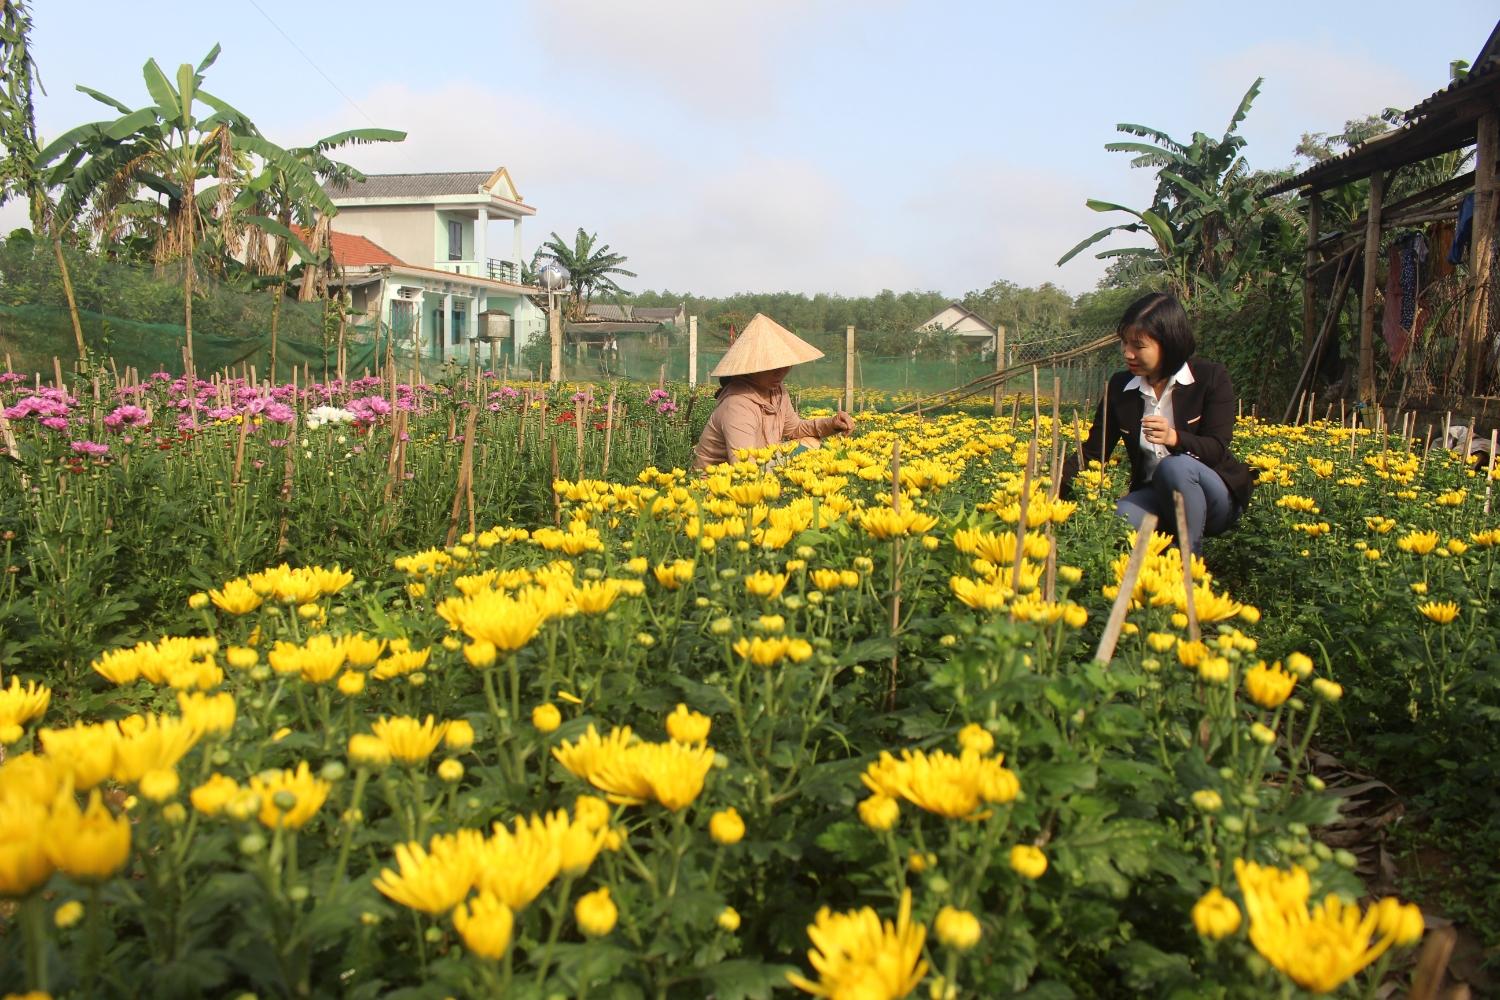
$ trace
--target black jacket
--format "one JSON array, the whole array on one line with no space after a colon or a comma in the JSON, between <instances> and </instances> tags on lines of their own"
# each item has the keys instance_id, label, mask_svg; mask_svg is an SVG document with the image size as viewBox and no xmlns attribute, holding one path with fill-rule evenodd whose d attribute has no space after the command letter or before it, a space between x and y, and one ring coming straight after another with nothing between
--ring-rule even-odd
<instances>
[{"instance_id":1,"label":"black jacket","mask_svg":"<svg viewBox=\"0 0 1500 1000\"><path fill-rule=\"evenodd\" d=\"M1236 401L1228 370L1221 364L1194 357L1187 364L1195 380L1190 384L1177 384L1172 390L1173 417L1179 440L1170 453L1191 455L1216 472L1224 481L1236 505L1242 508L1248 504L1255 483L1250 469L1228 450L1236 418ZM1144 454L1138 441L1144 410L1144 398L1137 389L1124 389L1134 376L1126 370L1113 374L1107 385L1107 427L1104 400L1096 410L1093 425L1082 449L1084 462L1095 461L1104 462L1122 437L1131 463L1131 490L1144 488ZM1072 481L1078 471L1077 453L1069 455L1063 466L1061 496L1070 497Z\"/></svg>"}]
</instances>

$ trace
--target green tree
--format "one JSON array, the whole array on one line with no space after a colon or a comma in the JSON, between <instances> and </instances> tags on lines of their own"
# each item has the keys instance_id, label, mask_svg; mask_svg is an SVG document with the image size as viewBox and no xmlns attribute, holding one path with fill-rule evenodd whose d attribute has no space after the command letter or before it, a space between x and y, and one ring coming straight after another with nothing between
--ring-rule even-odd
<instances>
[{"instance_id":1,"label":"green tree","mask_svg":"<svg viewBox=\"0 0 1500 1000\"><path fill-rule=\"evenodd\" d=\"M597 234L588 233L580 226L571 247L554 231L538 252L539 257L554 259L569 271L570 279L566 310L571 319L580 320L585 315L594 295L601 292L623 295L625 291L615 282L615 277L637 277L636 273L622 267L628 258L611 250L608 244L599 244ZM538 261L534 260L532 267L536 270Z\"/></svg>"}]
</instances>

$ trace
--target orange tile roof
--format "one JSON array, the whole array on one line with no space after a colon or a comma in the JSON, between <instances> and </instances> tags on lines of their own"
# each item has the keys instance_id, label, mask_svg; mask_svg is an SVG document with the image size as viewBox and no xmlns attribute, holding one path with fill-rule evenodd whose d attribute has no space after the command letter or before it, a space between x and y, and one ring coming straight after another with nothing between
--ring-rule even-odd
<instances>
[{"instance_id":1,"label":"orange tile roof","mask_svg":"<svg viewBox=\"0 0 1500 1000\"><path fill-rule=\"evenodd\" d=\"M330 232L332 250L335 262L341 267L354 267L378 264L405 264L400 259L366 237L341 233L335 230Z\"/></svg>"}]
</instances>

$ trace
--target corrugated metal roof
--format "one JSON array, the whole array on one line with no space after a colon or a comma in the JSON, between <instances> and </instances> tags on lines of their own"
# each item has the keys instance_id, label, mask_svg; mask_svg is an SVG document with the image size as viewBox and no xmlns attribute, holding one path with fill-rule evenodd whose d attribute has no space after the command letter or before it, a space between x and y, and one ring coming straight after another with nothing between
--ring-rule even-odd
<instances>
[{"instance_id":1,"label":"corrugated metal roof","mask_svg":"<svg viewBox=\"0 0 1500 1000\"><path fill-rule=\"evenodd\" d=\"M331 198L392 198L455 195L479 195L485 182L493 175L491 171L471 172L408 173L367 175L364 182L345 185L324 184L324 190Z\"/></svg>"}]
</instances>

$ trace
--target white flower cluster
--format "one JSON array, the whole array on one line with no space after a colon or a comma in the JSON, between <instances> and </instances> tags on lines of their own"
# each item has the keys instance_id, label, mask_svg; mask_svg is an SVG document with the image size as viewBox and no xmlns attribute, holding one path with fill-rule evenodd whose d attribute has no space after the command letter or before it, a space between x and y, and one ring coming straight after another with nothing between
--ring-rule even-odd
<instances>
[{"instance_id":1,"label":"white flower cluster","mask_svg":"<svg viewBox=\"0 0 1500 1000\"><path fill-rule=\"evenodd\" d=\"M312 428L317 428L329 423L348 423L356 420L356 414L346 409L333 406L323 405L314 408L307 413L305 420L305 426Z\"/></svg>"}]
</instances>

